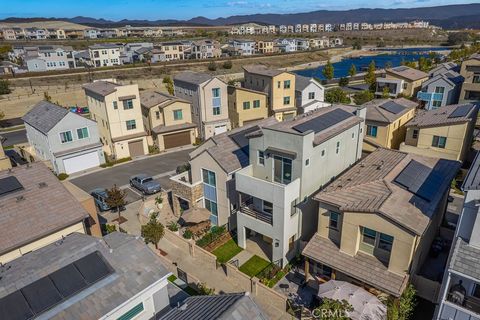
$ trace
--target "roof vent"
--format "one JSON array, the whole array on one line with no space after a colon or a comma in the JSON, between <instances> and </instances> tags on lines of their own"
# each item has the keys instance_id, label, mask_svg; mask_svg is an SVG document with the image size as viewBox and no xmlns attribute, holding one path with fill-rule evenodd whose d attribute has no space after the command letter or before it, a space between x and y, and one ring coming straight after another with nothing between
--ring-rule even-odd
<instances>
[{"instance_id":1,"label":"roof vent","mask_svg":"<svg viewBox=\"0 0 480 320\"><path fill-rule=\"evenodd\" d=\"M377 164L377 168L375 169L380 170L381 170L384 164L384 163L383 159L378 166Z\"/></svg>"},{"instance_id":2,"label":"roof vent","mask_svg":"<svg viewBox=\"0 0 480 320\"><path fill-rule=\"evenodd\" d=\"M25 199L23 195L21 196L16 197L16 201L19 202L26 200Z\"/></svg>"},{"instance_id":3,"label":"roof vent","mask_svg":"<svg viewBox=\"0 0 480 320\"><path fill-rule=\"evenodd\" d=\"M179 310L184 311L187 309L187 303L184 303L186 304L181 305L179 309Z\"/></svg>"},{"instance_id":4,"label":"roof vent","mask_svg":"<svg viewBox=\"0 0 480 320\"><path fill-rule=\"evenodd\" d=\"M44 188L48 186L46 182L41 182L38 184L39 188Z\"/></svg>"}]
</instances>

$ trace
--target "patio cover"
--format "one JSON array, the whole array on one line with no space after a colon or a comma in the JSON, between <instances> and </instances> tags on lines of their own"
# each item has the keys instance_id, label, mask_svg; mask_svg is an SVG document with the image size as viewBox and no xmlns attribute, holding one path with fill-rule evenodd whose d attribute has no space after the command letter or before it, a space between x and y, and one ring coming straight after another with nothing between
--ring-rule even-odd
<instances>
[{"instance_id":1,"label":"patio cover","mask_svg":"<svg viewBox=\"0 0 480 320\"><path fill-rule=\"evenodd\" d=\"M344 281L331 280L319 286L318 297L323 298L327 298L337 300L345 300L353 307L353 311L348 314L349 317L354 320L381 320L386 319L386 306L380 302L380 300L362 288Z\"/></svg>"},{"instance_id":2,"label":"patio cover","mask_svg":"<svg viewBox=\"0 0 480 320\"><path fill-rule=\"evenodd\" d=\"M185 211L184 211L181 217L186 224L198 224L205 221L208 221L210 218L211 212L204 208L191 208Z\"/></svg>"}]
</instances>

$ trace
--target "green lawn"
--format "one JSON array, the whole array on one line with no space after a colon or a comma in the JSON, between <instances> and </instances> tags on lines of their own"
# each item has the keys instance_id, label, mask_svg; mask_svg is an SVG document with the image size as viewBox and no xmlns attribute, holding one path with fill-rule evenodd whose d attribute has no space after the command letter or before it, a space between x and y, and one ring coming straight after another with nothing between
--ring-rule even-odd
<instances>
[{"instance_id":1,"label":"green lawn","mask_svg":"<svg viewBox=\"0 0 480 320\"><path fill-rule=\"evenodd\" d=\"M215 249L212 253L217 257L217 261L220 263L225 263L227 262L236 255L243 250L239 247L233 239L231 239L221 246Z\"/></svg>"},{"instance_id":2,"label":"green lawn","mask_svg":"<svg viewBox=\"0 0 480 320\"><path fill-rule=\"evenodd\" d=\"M239 270L244 273L251 277L255 276L268 266L271 263L267 261L256 255L255 255L242 265L240 266Z\"/></svg>"}]
</instances>

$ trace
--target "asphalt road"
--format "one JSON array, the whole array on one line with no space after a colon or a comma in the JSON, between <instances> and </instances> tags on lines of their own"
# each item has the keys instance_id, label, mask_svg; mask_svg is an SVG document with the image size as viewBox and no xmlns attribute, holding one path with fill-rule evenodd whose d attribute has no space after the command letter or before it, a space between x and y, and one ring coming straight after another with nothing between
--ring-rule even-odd
<instances>
[{"instance_id":1,"label":"asphalt road","mask_svg":"<svg viewBox=\"0 0 480 320\"><path fill-rule=\"evenodd\" d=\"M16 144L28 142L26 135L26 130L17 130L19 131L15 131L2 133L0 135L6 139L3 143L3 146L10 146Z\"/></svg>"},{"instance_id":2,"label":"asphalt road","mask_svg":"<svg viewBox=\"0 0 480 320\"><path fill-rule=\"evenodd\" d=\"M126 200L130 203L141 199L141 193L135 189L129 187L129 178L134 175L142 173L152 176L158 180L163 188L168 188L168 178L173 175L176 168L188 161L188 155L193 149L187 149L155 156L148 157L144 159L116 166L81 176L70 180L74 184L88 193L93 189L98 188L111 188L114 184L127 190L127 195Z\"/></svg>"}]
</instances>

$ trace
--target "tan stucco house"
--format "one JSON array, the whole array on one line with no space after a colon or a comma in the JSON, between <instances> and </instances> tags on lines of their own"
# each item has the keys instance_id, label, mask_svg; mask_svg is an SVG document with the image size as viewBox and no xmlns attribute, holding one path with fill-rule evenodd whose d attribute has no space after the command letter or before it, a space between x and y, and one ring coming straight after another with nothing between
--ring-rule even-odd
<instances>
[{"instance_id":1,"label":"tan stucco house","mask_svg":"<svg viewBox=\"0 0 480 320\"><path fill-rule=\"evenodd\" d=\"M408 97L416 96L418 91L420 91L423 82L429 79L429 75L422 71L406 66L397 66L399 67L390 68L385 70L385 76L377 78L376 90L375 94L378 96L383 96L383 89L387 87L391 97L397 97L398 95L402 95Z\"/></svg>"},{"instance_id":2,"label":"tan stucco house","mask_svg":"<svg viewBox=\"0 0 480 320\"><path fill-rule=\"evenodd\" d=\"M376 294L384 293L399 298L410 279L421 292L422 281L417 281L420 269L428 256L431 245L443 220L450 184L460 167L460 162L404 153L399 151L379 148L337 178L314 196L319 206L318 230L302 252L306 258L305 273L308 279L313 279L320 283L333 279L346 281L359 285Z\"/></svg>"},{"instance_id":3,"label":"tan stucco house","mask_svg":"<svg viewBox=\"0 0 480 320\"><path fill-rule=\"evenodd\" d=\"M229 115L232 126L232 128L242 127L243 125L253 121L257 121L268 117L267 94L263 92L253 90L234 86L228 86L228 101Z\"/></svg>"},{"instance_id":4,"label":"tan stucco house","mask_svg":"<svg viewBox=\"0 0 480 320\"><path fill-rule=\"evenodd\" d=\"M155 146L161 151L167 149L194 144L196 137L196 126L192 121L191 106L190 102L167 94L155 91L145 91L140 94L143 118L146 130L149 134L150 141L149 144Z\"/></svg>"},{"instance_id":5,"label":"tan stucco house","mask_svg":"<svg viewBox=\"0 0 480 320\"><path fill-rule=\"evenodd\" d=\"M93 120L96 121L99 129L100 139L103 145L104 152L111 158L116 159L142 156L148 153L147 134L144 129L138 84L126 85L117 84L115 80L111 79L109 80L101 80L90 83L83 86L87 99L87 103Z\"/></svg>"},{"instance_id":6,"label":"tan stucco house","mask_svg":"<svg viewBox=\"0 0 480 320\"><path fill-rule=\"evenodd\" d=\"M476 120L478 111L478 107L472 104L460 104L441 107L437 109L428 111L421 111L410 121L406 125L407 130L406 135L405 142L400 144L400 150L406 152L419 154L434 157L463 161L471 145Z\"/></svg>"},{"instance_id":7,"label":"tan stucco house","mask_svg":"<svg viewBox=\"0 0 480 320\"><path fill-rule=\"evenodd\" d=\"M480 53L476 53L471 56L467 59L463 61L461 65L460 74L464 77L464 81L461 89L459 101L460 103L469 102L476 102L480 101Z\"/></svg>"},{"instance_id":8,"label":"tan stucco house","mask_svg":"<svg viewBox=\"0 0 480 320\"><path fill-rule=\"evenodd\" d=\"M245 88L257 91L262 91L268 94L268 100L269 116L275 116L276 119L280 121L291 119L297 115L295 89L295 75L291 73L284 71L269 69L263 65L247 65L243 67L244 71L244 86Z\"/></svg>"},{"instance_id":9,"label":"tan stucco house","mask_svg":"<svg viewBox=\"0 0 480 320\"><path fill-rule=\"evenodd\" d=\"M398 149L400 145L405 139L405 135L406 131L405 124L414 117L416 108L418 104L407 99L403 98L393 99L376 99L363 104L366 109L365 133L364 138L363 150L367 152L372 152L378 147L382 147L392 149Z\"/></svg>"}]
</instances>

